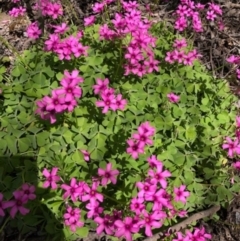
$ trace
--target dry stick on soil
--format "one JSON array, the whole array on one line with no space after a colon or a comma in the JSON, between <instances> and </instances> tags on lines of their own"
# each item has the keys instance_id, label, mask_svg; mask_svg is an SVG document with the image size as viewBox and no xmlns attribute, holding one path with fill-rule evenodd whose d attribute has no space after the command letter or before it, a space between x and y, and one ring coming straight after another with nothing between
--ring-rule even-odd
<instances>
[{"instance_id":1,"label":"dry stick on soil","mask_svg":"<svg viewBox=\"0 0 240 241\"><path fill-rule=\"evenodd\" d=\"M223 7L232 8L240 8L240 4L236 4L229 2L224 5L223 6Z\"/></svg>"},{"instance_id":2,"label":"dry stick on soil","mask_svg":"<svg viewBox=\"0 0 240 241\"><path fill-rule=\"evenodd\" d=\"M220 206L218 205L216 205L204 211L202 211L192 215L183 221L169 228L168 231L169 232L171 231L176 232L187 227L190 224L204 218L211 216L215 213L220 209ZM163 234L160 232L150 237L143 240L144 241L157 241Z\"/></svg>"}]
</instances>

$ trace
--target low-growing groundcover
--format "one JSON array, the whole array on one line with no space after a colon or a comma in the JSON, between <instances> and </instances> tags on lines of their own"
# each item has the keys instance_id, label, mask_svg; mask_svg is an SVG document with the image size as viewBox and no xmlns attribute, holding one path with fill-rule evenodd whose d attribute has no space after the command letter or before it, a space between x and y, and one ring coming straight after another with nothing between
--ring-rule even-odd
<instances>
[{"instance_id":1,"label":"low-growing groundcover","mask_svg":"<svg viewBox=\"0 0 240 241\"><path fill-rule=\"evenodd\" d=\"M221 148L226 136L231 136L235 129L234 123L236 115L235 98L230 92L225 80L215 79L208 74L197 60L197 52L184 44L184 38L173 34L173 30L161 23L154 23L142 17L136 6L123 4L118 6L123 13L116 13L112 21L98 22L94 19L86 19L84 31L80 31L74 26L58 28L58 32L41 37L35 46L23 54L16 62L10 77L2 76L0 151L1 155L0 184L0 215L5 217L1 231L6 227L16 229L23 234L28 233L38 228L43 234L47 233L51 240L74 240L78 237L85 237L90 229L117 238L123 237L129 241L136 237L149 236L157 230L165 231L187 215L217 204L226 205L239 190L239 178L227 164L226 152ZM186 240L205 240L211 237L202 229L195 229L183 234ZM38 38L41 32L36 22L28 30L29 37ZM181 240L182 233L178 233L177 238L173 234L165 240ZM182 57L178 54L177 59L171 54L178 48L182 49Z\"/></svg>"}]
</instances>

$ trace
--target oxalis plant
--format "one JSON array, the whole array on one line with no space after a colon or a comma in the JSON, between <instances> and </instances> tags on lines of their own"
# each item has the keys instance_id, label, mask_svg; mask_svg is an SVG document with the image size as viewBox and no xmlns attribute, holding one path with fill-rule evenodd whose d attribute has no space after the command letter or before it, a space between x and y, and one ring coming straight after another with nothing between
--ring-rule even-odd
<instances>
[{"instance_id":1,"label":"oxalis plant","mask_svg":"<svg viewBox=\"0 0 240 241\"><path fill-rule=\"evenodd\" d=\"M0 190L0 214L3 218L0 233L4 230L18 230L22 235L33 232L43 235L48 234L49 240L75 240L79 237L86 237L91 229L99 235L106 234L114 240L123 239L130 241L140 237L149 237L158 232L165 234L161 240L188 241L203 241L212 238L203 227L193 228L194 223L177 232L169 233L169 228L181 222L184 218L214 205L225 206L239 190L239 177L227 162L226 153L221 147L227 135L229 143L222 148L232 150L232 158L239 152L229 141L235 128L233 124L236 116L235 98L230 92L225 80L215 79L207 73L198 60L199 55L188 44L182 36L173 34L173 30L162 22L156 23L140 11L136 2L119 1L117 11L108 19L108 5L113 1L105 1L94 5L93 9L95 13L100 13L99 17L92 16L85 19L85 29L80 31L75 25L54 25L52 33L43 35L37 23L31 24L27 31L29 37L34 39L38 42L17 61L8 79L5 74L2 80L0 142L1 161ZM43 3L40 7L44 15L56 19L63 13L60 3Z\"/></svg>"}]
</instances>

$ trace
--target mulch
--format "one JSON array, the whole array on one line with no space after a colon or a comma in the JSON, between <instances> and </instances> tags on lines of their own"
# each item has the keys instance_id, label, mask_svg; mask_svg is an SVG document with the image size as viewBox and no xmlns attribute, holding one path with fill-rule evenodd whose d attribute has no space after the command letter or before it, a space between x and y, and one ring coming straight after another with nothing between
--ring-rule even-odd
<instances>
[{"instance_id":1,"label":"mulch","mask_svg":"<svg viewBox=\"0 0 240 241\"><path fill-rule=\"evenodd\" d=\"M224 27L220 30L218 25L206 24L204 32L193 35L193 40L194 46L202 56L201 61L208 71L215 77L220 78L228 79L234 93L240 95L240 83L236 78L233 66L229 64L225 59L231 55L240 55L240 0L219 0L212 2L218 3L222 6L223 12L222 20ZM221 209L219 213L221 218L218 222L204 223L208 231L214 235L212 241L240 241L240 197L236 197L227 209ZM32 12L28 10L28 15L23 18L15 20L11 18L6 17L6 19L0 17L0 36L4 38L6 42L12 45L16 51L22 52L23 50L28 49L31 43L26 36L24 29L31 21L34 21ZM175 0L162 0L155 8L155 16L159 19L163 19L169 21L169 23L174 23L173 12L176 8L179 2ZM95 0L67 0L70 1L76 13L72 18L78 25L82 25L83 17L91 15L91 7ZM4 64L10 72L14 60L14 53L4 44L0 43L0 65ZM14 5L8 0L0 0L0 11L7 13ZM28 237L26 241L35 241L39 240L36 236L34 238ZM149 0L141 0L142 6L153 1ZM18 240L12 237L11 241ZM26 0L31 4L32 1ZM203 3L210 2L205 0Z\"/></svg>"}]
</instances>

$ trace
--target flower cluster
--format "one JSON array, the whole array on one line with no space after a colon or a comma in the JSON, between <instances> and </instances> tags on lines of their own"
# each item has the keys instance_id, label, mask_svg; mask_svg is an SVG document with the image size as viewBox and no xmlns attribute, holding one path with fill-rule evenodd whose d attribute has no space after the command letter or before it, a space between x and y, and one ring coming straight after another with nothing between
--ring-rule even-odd
<instances>
[{"instance_id":1,"label":"flower cluster","mask_svg":"<svg viewBox=\"0 0 240 241\"><path fill-rule=\"evenodd\" d=\"M185 30L189 25L189 21L192 25L192 27L195 32L203 32L203 26L202 21L200 16L200 12L204 10L206 5L205 5L198 3L193 2L195 1L189 0L181 0L181 4L179 5L177 10L174 14L178 17L175 23L175 29L176 29L181 32ZM218 18L217 17L222 15L222 11L219 5L213 3L209 3L208 6L206 14L206 19L209 20L213 21Z\"/></svg>"},{"instance_id":2,"label":"flower cluster","mask_svg":"<svg viewBox=\"0 0 240 241\"><path fill-rule=\"evenodd\" d=\"M40 30L37 22L33 22L35 23L31 23L28 27L26 31L27 32L27 36L32 39L38 39L40 36L42 32L41 29Z\"/></svg>"},{"instance_id":3,"label":"flower cluster","mask_svg":"<svg viewBox=\"0 0 240 241\"><path fill-rule=\"evenodd\" d=\"M207 241L205 240L210 239L213 237L210 234L206 233L205 228L203 227L199 228L194 228L194 231L192 232L191 233L188 229L187 232L186 230L185 237L182 232L178 232L176 233L177 237L178 238L174 238L172 241L203 241Z\"/></svg>"},{"instance_id":4,"label":"flower cluster","mask_svg":"<svg viewBox=\"0 0 240 241\"><path fill-rule=\"evenodd\" d=\"M172 174L165 169L163 163L153 155L147 158L149 165L146 178L136 183L137 195L130 200L127 214L119 210L104 210L101 206L107 196L100 192L110 184L115 185L120 172L113 168L112 163L107 163L105 168L98 168L96 174L89 183L72 177L69 183L58 184L64 180L58 175L58 168L54 167L50 170L44 169L42 173L45 178L43 188L60 189L66 210L63 216L65 226L69 227L72 232L85 225L81 218L81 210L76 205L80 202L82 207L87 210L87 217L97 224L97 234L105 233L119 238L124 237L127 241L131 241L134 233L138 233L140 229L145 229L146 236L152 236L152 229L161 227L167 218L185 217L187 213L185 210L178 210L174 207L175 201L185 204L190 194L186 189L186 185L181 185L172 189L168 185L168 179ZM120 39L124 45L124 67L125 75L133 74L141 77L146 74L158 70L159 61L155 59L153 49L156 45L156 39L150 33L151 22L142 17L137 1L126 1L120 0L123 12L115 14L110 28L106 23L100 27L99 34L101 40L110 40ZM46 96L37 101L37 108L36 112L43 119L50 119L51 124L56 122L56 115L65 111L72 112L77 105L77 101L82 95L82 90L78 85L83 82L83 78L78 76L79 70L73 70L71 73L65 70L63 79L61 81L61 88L52 90L51 96ZM49 39L45 41L45 51L51 51L57 54L60 60L69 60L87 55L88 46L84 46L79 42L84 32L79 32L77 36L71 35L62 40L60 35L65 33L68 29L67 23L59 25L53 26L55 32L49 35ZM97 107L103 108L102 113L106 113L110 110L114 111L125 109L127 102L120 94L115 94L115 90L109 87L109 79L96 79L97 84L93 86L93 92L102 98L95 103ZM21 189L13 192L14 200L3 201L3 196L0 192L0 215L4 217L6 208L11 208L10 214L13 218L18 211L25 216L29 211L24 205L35 198L35 187L25 183ZM144 122L138 128L137 132L132 135L131 139L127 140L128 146L126 152L136 160L147 145L153 145L152 137L156 131L148 122ZM197 32L202 31L201 20L196 9L204 9L203 5L194 3L189 0L181 0L182 4L176 12L180 15L175 27L181 31L187 26L188 17L192 17L193 27ZM195 50L186 53L183 48L187 47L186 39L179 39L174 42L175 51L167 53L166 61L170 63L178 62L187 65L192 65L193 61L199 56ZM43 13L41 14L56 19L64 13L60 1L50 2L46 0L42 0L34 6ZM191 233L187 231L184 238L182 233L178 232L176 241L204 240L211 238L202 227ZM28 38L37 39L41 35L41 31L36 23L32 23L27 30ZM227 138L228 143L222 147L229 150L230 155L240 152L240 146ZM101 13L107 5L113 2L113 0L106 0L94 4L93 13ZM221 15L220 10L215 4L209 4L210 11L207 15L207 19L215 19L214 14ZM84 26L91 26L95 21L95 15L84 19ZM175 103L179 101L179 96L171 93L167 95L169 101ZM85 161L90 161L90 155L87 150L81 150ZM22 13L15 10L11 14L19 17Z\"/></svg>"},{"instance_id":5,"label":"flower cluster","mask_svg":"<svg viewBox=\"0 0 240 241\"><path fill-rule=\"evenodd\" d=\"M35 186L31 185L27 183L24 183L20 189L13 192L13 200L5 201L3 199L3 195L4 194L0 193L0 216L5 216L5 214L4 210L8 208L12 208L10 210L10 215L13 219L16 216L17 212L20 212L20 214L24 215L28 214L30 210L25 207L29 200L33 200L36 198L35 191Z\"/></svg>"},{"instance_id":6,"label":"flower cluster","mask_svg":"<svg viewBox=\"0 0 240 241\"><path fill-rule=\"evenodd\" d=\"M9 10L9 15L16 18L16 17L23 16L24 16L24 15L26 12L26 8L24 8L20 6L19 8L14 7L10 12Z\"/></svg>"},{"instance_id":7,"label":"flower cluster","mask_svg":"<svg viewBox=\"0 0 240 241\"><path fill-rule=\"evenodd\" d=\"M55 33L49 35L49 39L45 41L45 51L51 51L57 54L60 60L71 60L73 56L77 58L83 56L87 56L87 51L89 47L87 46L83 46L79 41L82 36L83 35L77 35L76 37L72 35L71 35L64 39L60 39L59 35ZM61 29L64 27L64 30L61 30L65 32L67 26L61 26L63 27ZM58 33L62 33L58 28Z\"/></svg>"},{"instance_id":8,"label":"flower cluster","mask_svg":"<svg viewBox=\"0 0 240 241\"><path fill-rule=\"evenodd\" d=\"M212 3L209 3L209 5L206 18L209 20L214 21L217 17L222 15L222 10L220 6L216 4Z\"/></svg>"},{"instance_id":9,"label":"flower cluster","mask_svg":"<svg viewBox=\"0 0 240 241\"><path fill-rule=\"evenodd\" d=\"M99 202L103 202L104 198L102 194L97 191L99 185L106 186L110 183L116 184L117 180L116 178L120 171L112 169L112 164L108 163L105 170L101 168L98 169L98 174L99 178L93 180L91 187L86 182L82 181L78 182L75 178L72 178L69 185L64 183L60 187L64 192L63 196L63 200L70 198L73 203L79 201L84 202L88 202L85 208L89 210L87 214L88 218L94 218L103 212L103 208L99 207ZM81 210L78 208L74 208L68 205L66 209L67 210L64 216L64 220L65 225L70 227L71 231L75 232L77 227L81 227L85 224L80 220L80 214ZM44 189L49 187L55 190L58 188L57 183L61 180L57 173L59 168L55 167L50 171L45 168L42 173L46 179L43 185Z\"/></svg>"},{"instance_id":10,"label":"flower cluster","mask_svg":"<svg viewBox=\"0 0 240 241\"><path fill-rule=\"evenodd\" d=\"M52 25L50 26L54 29L54 33L57 34L64 34L67 30L68 32L69 28L66 23L61 23L61 25Z\"/></svg>"},{"instance_id":11,"label":"flower cluster","mask_svg":"<svg viewBox=\"0 0 240 241\"><path fill-rule=\"evenodd\" d=\"M144 149L146 145L152 145L153 143L153 142L150 137L152 137L153 136L155 132L155 128L150 125L149 122L144 122L146 123L142 123L138 128L138 132L133 134L131 139L127 140L128 145L127 152L127 153L131 154L132 158L137 159L140 153L144 154Z\"/></svg>"},{"instance_id":12,"label":"flower cluster","mask_svg":"<svg viewBox=\"0 0 240 241\"><path fill-rule=\"evenodd\" d=\"M110 28L107 24L101 25L99 32L100 40L113 40L117 38L122 39L128 35L132 36L130 42L124 47L126 50L124 57L126 62L124 66L125 71L125 75L133 74L141 77L146 74L154 71L158 71L158 67L159 61L154 58L154 53L152 48L156 47L155 46L156 40L149 32L149 28L151 27L151 23L147 20L142 18L141 13L138 9L138 5L136 1L124 2L126 1L121 1L122 7L125 12L121 13L116 13L113 20L111 20L113 27Z\"/></svg>"},{"instance_id":13,"label":"flower cluster","mask_svg":"<svg viewBox=\"0 0 240 241\"><path fill-rule=\"evenodd\" d=\"M83 78L78 76L79 72L78 70L73 70L71 73L65 70L64 72L64 76L60 83L61 83L62 88L52 90L52 95L51 97L47 96L44 97L40 100L36 101L36 103L38 107L36 111L37 115L38 113L42 119L49 119L52 124L56 122L56 115L65 111L72 112L73 110L77 105L77 103L76 98L80 98L82 94L82 91L78 84L83 82Z\"/></svg>"},{"instance_id":14,"label":"flower cluster","mask_svg":"<svg viewBox=\"0 0 240 241\"><path fill-rule=\"evenodd\" d=\"M78 181L74 178L72 178L69 185L64 183L60 186L63 191L63 200L69 199L74 203L79 202L86 203L87 217L93 219L98 226L96 230L97 234L104 232L109 235L113 235L117 237L123 237L130 241L132 240L132 234L139 232L140 228L145 228L145 234L148 236L152 236L152 229L161 227L164 220L168 216L164 209L168 208L170 211L169 219L177 215L182 217L186 215L185 211L178 211L174 209L172 201L172 196L166 191L167 185L166 179L172 175L168 170L163 170L163 163L154 156L152 156L147 159L150 168L148 172L148 176L144 182L137 182L136 186L139 190L137 196L131 199L129 205L134 217L128 216L124 217L122 211L118 210L114 210L112 214L103 214L104 210L100 205L104 200L104 196L98 192L98 188L101 184L105 188L109 183L116 184L117 182L118 170L114 170L111 163L107 163L106 169L98 168L98 177L93 177L91 186L84 181ZM81 221L81 210L77 207L73 207L67 201L66 211L64 215L64 224L69 227L71 231L75 232L78 227L84 226L84 222ZM56 182L60 181L60 178L57 174L58 168L54 167L51 171L44 169L43 174L47 180L42 184L45 188L50 187L54 189L58 188ZM186 186L182 185L178 188L174 188L175 201L185 203L186 199L189 195L189 192L185 190ZM140 130L144 129L147 136L154 133L154 129L149 127L148 122L141 126ZM151 213L147 211L146 207L148 202L153 204ZM139 138L139 134L135 134L135 138ZM148 129L144 128L144 126L148 126Z\"/></svg>"},{"instance_id":15,"label":"flower cluster","mask_svg":"<svg viewBox=\"0 0 240 241\"><path fill-rule=\"evenodd\" d=\"M118 170L114 169L112 163L107 163L105 168L98 168L97 175L92 177L92 181L90 184L84 181L79 181L71 177L70 184L62 183L58 188L57 184L61 179L57 174L58 168L54 167L51 171L44 169L43 174L47 180L43 184L44 188L50 187L53 189L60 188L63 192L63 199L66 205L66 210L63 216L65 226L69 227L73 233L80 227L84 227L84 223L81 219L81 211L77 205L80 201L82 207L86 209L88 219L92 219L97 225L96 231L98 235L105 233L120 238L124 238L128 241L132 241L134 233L138 233L141 229L145 229L145 236L152 236L152 229L161 227L166 219L172 219L178 217L185 217L188 213L184 210L177 210L174 206L177 201L185 204L190 194L186 189L186 185L181 185L173 189L168 186L167 178L171 177L171 173L165 169L162 161L158 160L156 156L152 154L147 160L149 167L147 175L143 180L135 183L137 190L137 195L129 200L129 208L127 213L121 210L113 209L110 213L101 206L105 198L110 198L106 195L99 192L99 186L106 188L110 183L114 185L117 183L117 179L120 173ZM139 126L138 133L133 134L132 138L142 145L150 144L154 143L149 137L153 136L155 132L155 128L151 126L148 121ZM199 229L195 229L193 233L187 231L184 240L188 241L195 240L205 240L211 238L210 234L206 234L204 228ZM179 231L176 241L180 241L183 236ZM98 86L93 90L97 93L103 90ZM108 83L107 78L101 82L104 82L106 87ZM87 152L85 149L83 153ZM149 210L149 203L151 208Z\"/></svg>"},{"instance_id":16,"label":"flower cluster","mask_svg":"<svg viewBox=\"0 0 240 241\"><path fill-rule=\"evenodd\" d=\"M35 4L34 9L40 11L43 16L48 16L52 18L53 19L57 19L58 17L63 15L63 8L60 2L60 1L49 2L48 0L40 0Z\"/></svg>"},{"instance_id":17,"label":"flower cluster","mask_svg":"<svg viewBox=\"0 0 240 241\"><path fill-rule=\"evenodd\" d=\"M95 85L93 85L94 93L100 95L100 96L102 100L100 100L96 101L96 105L97 107L101 107L103 108L102 113L107 113L110 109L114 111L119 110L124 110L127 103L128 102L124 99L123 99L121 94L114 95L115 90L113 88L109 88L108 86L109 82L109 79L106 78L102 80L103 79L97 78L99 79L96 79L97 84Z\"/></svg>"},{"instance_id":18,"label":"flower cluster","mask_svg":"<svg viewBox=\"0 0 240 241\"><path fill-rule=\"evenodd\" d=\"M72 232L76 232L76 228L79 227L79 228L83 226L84 226L84 222L80 221L80 214L81 210L78 208L73 208L70 206L68 206L67 209L66 213L64 215L64 223L65 225L70 227L70 229Z\"/></svg>"},{"instance_id":19,"label":"flower cluster","mask_svg":"<svg viewBox=\"0 0 240 241\"><path fill-rule=\"evenodd\" d=\"M167 52L167 56L165 57L165 61L171 64L177 63L191 66L195 60L199 57L201 57L201 55L197 53L197 52L195 49L191 51L187 52L186 53L186 49L183 48L187 46L186 40L184 38L182 39L176 39L174 42L173 47L175 47L176 48L172 51Z\"/></svg>"}]
</instances>

